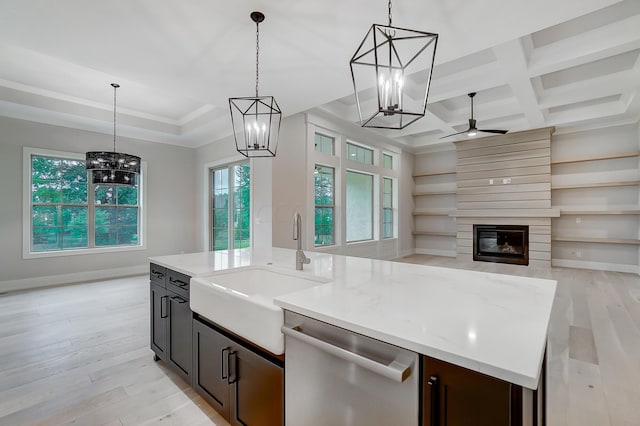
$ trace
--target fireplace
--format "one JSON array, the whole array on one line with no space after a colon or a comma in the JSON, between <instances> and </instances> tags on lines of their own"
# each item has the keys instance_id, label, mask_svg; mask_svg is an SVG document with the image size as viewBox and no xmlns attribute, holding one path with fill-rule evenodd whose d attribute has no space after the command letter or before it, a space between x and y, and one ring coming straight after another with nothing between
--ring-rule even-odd
<instances>
[{"instance_id":1,"label":"fireplace","mask_svg":"<svg viewBox=\"0 0 640 426\"><path fill-rule=\"evenodd\" d=\"M528 241L529 227L516 225L473 225L473 259L479 261L493 262L525 265L529 265L528 246Z\"/></svg>"}]
</instances>

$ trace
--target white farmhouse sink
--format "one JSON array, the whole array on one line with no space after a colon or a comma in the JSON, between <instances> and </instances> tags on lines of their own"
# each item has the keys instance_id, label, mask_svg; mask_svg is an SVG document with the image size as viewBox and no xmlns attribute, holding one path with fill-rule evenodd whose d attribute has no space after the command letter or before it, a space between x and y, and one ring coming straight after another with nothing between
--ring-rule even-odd
<instances>
[{"instance_id":1,"label":"white farmhouse sink","mask_svg":"<svg viewBox=\"0 0 640 426\"><path fill-rule=\"evenodd\" d=\"M191 279L190 288L190 305L192 310L213 322L258 345L277 355L284 353L284 338L280 330L284 322L284 315L282 309L272 303L275 297L329 282L329 280L303 272L264 266L232 269L214 273L210 275Z\"/></svg>"}]
</instances>

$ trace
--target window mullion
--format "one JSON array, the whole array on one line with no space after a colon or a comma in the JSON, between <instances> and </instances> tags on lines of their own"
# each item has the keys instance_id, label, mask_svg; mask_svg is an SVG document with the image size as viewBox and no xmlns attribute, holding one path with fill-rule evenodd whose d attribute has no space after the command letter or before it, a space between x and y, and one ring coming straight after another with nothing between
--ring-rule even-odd
<instances>
[{"instance_id":1,"label":"window mullion","mask_svg":"<svg viewBox=\"0 0 640 426\"><path fill-rule=\"evenodd\" d=\"M233 180L231 177L235 166L229 166L227 174L228 178L227 186L228 190L228 246L231 250L235 248L234 241L234 232L233 215L234 211L233 207L234 203L234 189Z\"/></svg>"},{"instance_id":2,"label":"window mullion","mask_svg":"<svg viewBox=\"0 0 640 426\"><path fill-rule=\"evenodd\" d=\"M95 239L95 184L91 182L91 177L89 172L88 174L88 178L87 185L88 183L87 200L87 216L88 244L87 244L89 248L96 248Z\"/></svg>"}]
</instances>

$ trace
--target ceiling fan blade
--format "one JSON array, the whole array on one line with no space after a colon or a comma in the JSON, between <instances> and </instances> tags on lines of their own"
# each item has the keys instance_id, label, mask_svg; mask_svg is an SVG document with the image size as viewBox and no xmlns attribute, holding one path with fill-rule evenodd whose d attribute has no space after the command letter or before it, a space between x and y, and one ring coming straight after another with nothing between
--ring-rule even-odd
<instances>
[{"instance_id":1,"label":"ceiling fan blade","mask_svg":"<svg viewBox=\"0 0 640 426\"><path fill-rule=\"evenodd\" d=\"M463 134L469 132L470 129L467 129L467 130L460 132L455 133L444 136L438 139L441 139L457 135Z\"/></svg>"},{"instance_id":2,"label":"ceiling fan blade","mask_svg":"<svg viewBox=\"0 0 640 426\"><path fill-rule=\"evenodd\" d=\"M509 131L507 130L503 130L485 129L478 129L478 131L483 132L490 133L505 134Z\"/></svg>"}]
</instances>

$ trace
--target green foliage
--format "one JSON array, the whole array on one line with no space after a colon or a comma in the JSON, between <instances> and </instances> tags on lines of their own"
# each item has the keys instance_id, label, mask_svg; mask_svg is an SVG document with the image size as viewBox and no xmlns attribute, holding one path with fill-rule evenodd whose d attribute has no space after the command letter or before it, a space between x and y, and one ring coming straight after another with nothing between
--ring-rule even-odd
<instances>
[{"instance_id":1,"label":"green foliage","mask_svg":"<svg viewBox=\"0 0 640 426\"><path fill-rule=\"evenodd\" d=\"M36 251L59 250L89 247L88 234L88 187L88 175L83 161L40 156L33 156L31 164L32 168L32 231L32 249ZM138 243L138 187L94 186L95 207L93 220L95 228L95 246L129 245ZM124 208L119 206L137 206Z\"/></svg>"},{"instance_id":2,"label":"green foliage","mask_svg":"<svg viewBox=\"0 0 640 426\"><path fill-rule=\"evenodd\" d=\"M213 217L212 240L212 250L224 250L230 248L243 248L250 246L250 199L251 195L250 184L250 167L247 163L213 171L212 176ZM232 222L229 222L229 208L232 208ZM231 247L229 245L230 235L233 239ZM232 206L228 203L232 198Z\"/></svg>"},{"instance_id":3,"label":"green foliage","mask_svg":"<svg viewBox=\"0 0 640 426\"><path fill-rule=\"evenodd\" d=\"M314 176L315 200L316 205L314 218L315 230L315 245L318 246L334 244L334 229L333 225L334 221L334 169L330 167L320 166L316 166Z\"/></svg>"}]
</instances>

